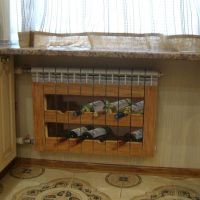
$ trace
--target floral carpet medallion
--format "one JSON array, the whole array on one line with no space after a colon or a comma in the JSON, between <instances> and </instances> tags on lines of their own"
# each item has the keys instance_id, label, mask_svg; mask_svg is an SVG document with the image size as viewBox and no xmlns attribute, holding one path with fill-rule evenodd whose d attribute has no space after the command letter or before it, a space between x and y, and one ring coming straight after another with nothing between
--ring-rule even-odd
<instances>
[{"instance_id":1,"label":"floral carpet medallion","mask_svg":"<svg viewBox=\"0 0 200 200\"><path fill-rule=\"evenodd\" d=\"M105 194L100 192L95 188L93 187L88 183L82 180L78 179L66 178L62 178L64 179L57 179L44 184L42 184L35 186L26 188L18 192L14 195L12 200L111 200L110 197Z\"/></svg>"},{"instance_id":2,"label":"floral carpet medallion","mask_svg":"<svg viewBox=\"0 0 200 200\"><path fill-rule=\"evenodd\" d=\"M105 179L107 180L105 181L111 185L122 188L126 188L135 186L141 183L141 177L137 175L131 174L119 174L111 173L107 175Z\"/></svg>"},{"instance_id":3,"label":"floral carpet medallion","mask_svg":"<svg viewBox=\"0 0 200 200\"><path fill-rule=\"evenodd\" d=\"M180 186L172 185L170 186L165 186L154 189L152 192L149 192L141 196L135 197L130 200L200 200L200 193L197 192L188 188L187 188Z\"/></svg>"},{"instance_id":4,"label":"floral carpet medallion","mask_svg":"<svg viewBox=\"0 0 200 200\"><path fill-rule=\"evenodd\" d=\"M39 176L43 174L45 170L44 168L38 167L24 167L18 166L20 167L15 167L10 170L10 175L16 178L25 179L34 178Z\"/></svg>"}]
</instances>

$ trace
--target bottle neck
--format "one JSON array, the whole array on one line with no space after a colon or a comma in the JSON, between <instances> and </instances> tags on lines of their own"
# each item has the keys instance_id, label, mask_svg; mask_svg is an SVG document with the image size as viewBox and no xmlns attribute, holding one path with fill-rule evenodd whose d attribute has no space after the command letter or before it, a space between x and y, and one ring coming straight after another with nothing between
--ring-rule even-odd
<instances>
[{"instance_id":1,"label":"bottle neck","mask_svg":"<svg viewBox=\"0 0 200 200\"><path fill-rule=\"evenodd\" d=\"M123 137L122 139L124 143L126 143L130 141L132 141L132 135L130 133L126 133Z\"/></svg>"}]
</instances>

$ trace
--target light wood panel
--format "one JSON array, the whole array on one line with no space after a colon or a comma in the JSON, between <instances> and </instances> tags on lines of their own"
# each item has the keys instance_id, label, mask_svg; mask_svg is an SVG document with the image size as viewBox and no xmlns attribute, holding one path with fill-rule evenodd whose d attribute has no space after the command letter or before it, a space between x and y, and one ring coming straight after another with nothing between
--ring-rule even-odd
<instances>
[{"instance_id":1,"label":"light wood panel","mask_svg":"<svg viewBox=\"0 0 200 200\"><path fill-rule=\"evenodd\" d=\"M5 63L4 63L0 61L0 171L1 171L15 158L16 154L16 137L15 126L15 122L14 95L14 79L13 62L13 58L9 57L8 56L9 61Z\"/></svg>"},{"instance_id":2,"label":"light wood panel","mask_svg":"<svg viewBox=\"0 0 200 200\"><path fill-rule=\"evenodd\" d=\"M32 89L33 107L33 114L35 134L35 145L36 149L41 151L44 150L45 140L45 131L44 114L44 108L45 110L44 103L44 88L42 84L39 84L35 83L33 84L32 85ZM53 86L52 88L54 88Z\"/></svg>"},{"instance_id":3,"label":"light wood panel","mask_svg":"<svg viewBox=\"0 0 200 200\"><path fill-rule=\"evenodd\" d=\"M145 88L145 94L144 117L144 125L143 132L144 130L143 141L143 146L145 154L146 155L153 156L155 149L155 135L156 117L157 99L157 88L155 87L150 87L150 86Z\"/></svg>"}]
</instances>

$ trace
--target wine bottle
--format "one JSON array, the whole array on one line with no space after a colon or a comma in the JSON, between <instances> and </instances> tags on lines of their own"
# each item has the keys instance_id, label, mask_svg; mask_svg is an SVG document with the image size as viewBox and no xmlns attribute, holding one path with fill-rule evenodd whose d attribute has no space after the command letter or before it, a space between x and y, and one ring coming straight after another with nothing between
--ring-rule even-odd
<instances>
[{"instance_id":1,"label":"wine bottle","mask_svg":"<svg viewBox=\"0 0 200 200\"><path fill-rule=\"evenodd\" d=\"M94 127L90 125L86 125L88 126L84 126L70 130L67 130L65 133L65 139L73 138L77 138L81 136L83 133L88 131L94 129Z\"/></svg>"},{"instance_id":2,"label":"wine bottle","mask_svg":"<svg viewBox=\"0 0 200 200\"><path fill-rule=\"evenodd\" d=\"M123 142L123 143L132 142L142 142L143 138L143 129L138 129L129 133L124 134L121 139Z\"/></svg>"},{"instance_id":3,"label":"wine bottle","mask_svg":"<svg viewBox=\"0 0 200 200\"><path fill-rule=\"evenodd\" d=\"M112 129L106 126L104 127L100 127L84 132L79 138L80 141L82 141L86 139L96 139L101 141L101 142L107 139L106 138L111 132L112 134Z\"/></svg>"},{"instance_id":4,"label":"wine bottle","mask_svg":"<svg viewBox=\"0 0 200 200\"><path fill-rule=\"evenodd\" d=\"M121 111L116 113L114 116L116 119L119 119L128 115L132 113L137 114L143 114L144 108L144 101L142 101L144 100L140 101L136 103L126 107Z\"/></svg>"},{"instance_id":5,"label":"wine bottle","mask_svg":"<svg viewBox=\"0 0 200 200\"><path fill-rule=\"evenodd\" d=\"M144 100L140 101L134 104L132 104L131 109L132 113L139 114L143 114L144 110Z\"/></svg>"},{"instance_id":6,"label":"wine bottle","mask_svg":"<svg viewBox=\"0 0 200 200\"><path fill-rule=\"evenodd\" d=\"M109 107L109 102L106 100L97 100L99 101L95 101L82 106L83 107L79 110L74 111L74 115L77 116L78 116L84 113L85 112L94 112L94 116L96 116L100 113L104 113L106 112L108 107Z\"/></svg>"},{"instance_id":7,"label":"wine bottle","mask_svg":"<svg viewBox=\"0 0 200 200\"><path fill-rule=\"evenodd\" d=\"M131 105L131 99L126 98L128 99L123 99L110 103L109 110L110 113L114 113L122 111L124 108Z\"/></svg>"},{"instance_id":8,"label":"wine bottle","mask_svg":"<svg viewBox=\"0 0 200 200\"><path fill-rule=\"evenodd\" d=\"M138 129L136 130L132 132L131 131L132 139L135 143L136 142L142 142L143 138L143 129Z\"/></svg>"}]
</instances>

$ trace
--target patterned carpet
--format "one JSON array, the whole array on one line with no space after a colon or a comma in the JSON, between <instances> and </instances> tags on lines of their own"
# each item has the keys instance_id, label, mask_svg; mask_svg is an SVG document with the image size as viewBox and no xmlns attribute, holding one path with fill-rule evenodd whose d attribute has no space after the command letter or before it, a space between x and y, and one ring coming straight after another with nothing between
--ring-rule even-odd
<instances>
[{"instance_id":1,"label":"patterned carpet","mask_svg":"<svg viewBox=\"0 0 200 200\"><path fill-rule=\"evenodd\" d=\"M14 195L12 200L64 200L111 200L109 196L100 192L95 188L85 181L78 179L66 178L62 178L64 179L57 179L49 182L45 184L41 184L37 186L27 188L22 190L18 192Z\"/></svg>"},{"instance_id":2,"label":"patterned carpet","mask_svg":"<svg viewBox=\"0 0 200 200\"><path fill-rule=\"evenodd\" d=\"M142 180L140 176L132 174L123 174L111 173L107 175L105 179L107 183L111 184L110 185L118 187L123 188L133 187L141 183Z\"/></svg>"},{"instance_id":3,"label":"patterned carpet","mask_svg":"<svg viewBox=\"0 0 200 200\"><path fill-rule=\"evenodd\" d=\"M52 169L45 169L38 167L15 167L10 171L10 175L17 178L13 178L8 175L3 178L0 187L0 200L74 200L146 200L200 200L200 178L190 179L184 178L173 178L141 175L141 176L130 173L114 173L84 172L69 172L64 170ZM67 177L65 178L57 178L59 177Z\"/></svg>"},{"instance_id":4,"label":"patterned carpet","mask_svg":"<svg viewBox=\"0 0 200 200\"><path fill-rule=\"evenodd\" d=\"M169 186L165 186L154 189L153 191L145 194L144 195L132 198L131 200L200 200L200 194L195 191L191 189L180 186L175 185L171 185Z\"/></svg>"}]
</instances>

